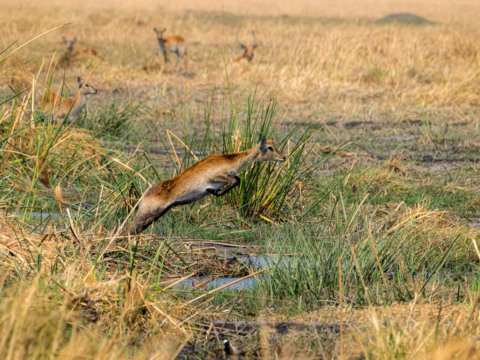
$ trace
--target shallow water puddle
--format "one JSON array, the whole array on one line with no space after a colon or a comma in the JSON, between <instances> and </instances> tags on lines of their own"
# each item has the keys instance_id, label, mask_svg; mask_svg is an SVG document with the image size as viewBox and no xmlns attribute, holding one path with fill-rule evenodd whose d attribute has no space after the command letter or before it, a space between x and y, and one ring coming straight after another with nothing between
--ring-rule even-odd
<instances>
[{"instance_id":1,"label":"shallow water puddle","mask_svg":"<svg viewBox=\"0 0 480 360\"><path fill-rule=\"evenodd\" d=\"M245 278L237 277L217 277L213 276L197 277L192 277L180 281L170 288L174 290L187 290L198 289L204 291L208 291L227 285L232 284L224 288L229 290L246 288L255 286L257 283L257 279L262 279L264 275L259 275L256 277ZM263 270L276 265L280 261L279 267L283 267L289 263L296 261L287 257L271 256L259 256L235 257L230 255L228 259L234 258L248 267L255 271ZM179 279L169 279L172 284Z\"/></svg>"}]
</instances>

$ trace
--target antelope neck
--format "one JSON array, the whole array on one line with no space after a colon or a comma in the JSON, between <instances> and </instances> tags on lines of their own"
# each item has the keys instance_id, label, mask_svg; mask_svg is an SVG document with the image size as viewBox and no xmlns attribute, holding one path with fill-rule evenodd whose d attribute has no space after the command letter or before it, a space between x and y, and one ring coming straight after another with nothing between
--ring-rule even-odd
<instances>
[{"instance_id":1,"label":"antelope neck","mask_svg":"<svg viewBox=\"0 0 480 360\"><path fill-rule=\"evenodd\" d=\"M253 148L249 149L242 152L240 153L243 155L240 159L239 164L239 171L243 170L242 169L256 161L260 157L261 153L260 147L256 146Z\"/></svg>"},{"instance_id":2,"label":"antelope neck","mask_svg":"<svg viewBox=\"0 0 480 360\"><path fill-rule=\"evenodd\" d=\"M86 100L86 95L80 92L81 93L78 93L74 101L74 103L72 109L71 109L69 118L73 119L73 118L77 117L81 110L85 104Z\"/></svg>"},{"instance_id":3,"label":"antelope neck","mask_svg":"<svg viewBox=\"0 0 480 360\"><path fill-rule=\"evenodd\" d=\"M163 51L165 50L164 41L162 38L157 38L158 44L161 50Z\"/></svg>"}]
</instances>

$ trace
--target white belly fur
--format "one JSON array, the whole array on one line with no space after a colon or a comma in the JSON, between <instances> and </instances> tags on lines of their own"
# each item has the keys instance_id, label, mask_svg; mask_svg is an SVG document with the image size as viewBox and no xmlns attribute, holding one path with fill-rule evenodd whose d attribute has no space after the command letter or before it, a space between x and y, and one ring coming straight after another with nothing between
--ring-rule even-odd
<instances>
[{"instance_id":1,"label":"white belly fur","mask_svg":"<svg viewBox=\"0 0 480 360\"><path fill-rule=\"evenodd\" d=\"M187 203L195 201L207 196L211 194L205 189L210 189L219 190L227 184L225 183L219 183L205 182L197 187L197 188L190 191L179 199L175 200L183 203Z\"/></svg>"},{"instance_id":2,"label":"white belly fur","mask_svg":"<svg viewBox=\"0 0 480 360\"><path fill-rule=\"evenodd\" d=\"M210 187L216 190L220 190L224 185L225 187L225 183L210 183Z\"/></svg>"},{"instance_id":3,"label":"white belly fur","mask_svg":"<svg viewBox=\"0 0 480 360\"><path fill-rule=\"evenodd\" d=\"M184 203L192 202L200 199L210 194L205 190L207 189L205 189L201 188L190 191L179 199L175 200Z\"/></svg>"}]
</instances>

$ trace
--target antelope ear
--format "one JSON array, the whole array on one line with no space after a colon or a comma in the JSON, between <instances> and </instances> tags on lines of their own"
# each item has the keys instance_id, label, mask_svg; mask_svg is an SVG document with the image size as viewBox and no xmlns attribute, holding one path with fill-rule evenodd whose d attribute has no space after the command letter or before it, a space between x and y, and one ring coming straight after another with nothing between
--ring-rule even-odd
<instances>
[{"instance_id":1,"label":"antelope ear","mask_svg":"<svg viewBox=\"0 0 480 360\"><path fill-rule=\"evenodd\" d=\"M261 149L264 149L267 141L266 137L264 135L264 138L263 136L259 145L260 150Z\"/></svg>"},{"instance_id":2,"label":"antelope ear","mask_svg":"<svg viewBox=\"0 0 480 360\"><path fill-rule=\"evenodd\" d=\"M79 88L81 88L83 84L83 82L81 78L79 77L77 77L77 82L79 86Z\"/></svg>"},{"instance_id":3,"label":"antelope ear","mask_svg":"<svg viewBox=\"0 0 480 360\"><path fill-rule=\"evenodd\" d=\"M71 44L72 42L72 45L76 43L76 37L73 38Z\"/></svg>"},{"instance_id":4,"label":"antelope ear","mask_svg":"<svg viewBox=\"0 0 480 360\"><path fill-rule=\"evenodd\" d=\"M165 27L162 31L162 33L166 31L166 29Z\"/></svg>"},{"instance_id":5,"label":"antelope ear","mask_svg":"<svg viewBox=\"0 0 480 360\"><path fill-rule=\"evenodd\" d=\"M64 35L63 37L62 35L62 39L65 44L68 44L67 40Z\"/></svg>"}]
</instances>

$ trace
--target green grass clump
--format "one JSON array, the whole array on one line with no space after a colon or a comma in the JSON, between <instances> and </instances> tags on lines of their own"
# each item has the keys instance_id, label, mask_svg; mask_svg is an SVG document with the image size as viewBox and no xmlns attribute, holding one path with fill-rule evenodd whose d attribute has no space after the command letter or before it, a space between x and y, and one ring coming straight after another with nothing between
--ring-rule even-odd
<instances>
[{"instance_id":1,"label":"green grass clump","mask_svg":"<svg viewBox=\"0 0 480 360\"><path fill-rule=\"evenodd\" d=\"M282 221L289 220L297 216L306 216L305 205L312 201L311 191L314 186L318 170L328 162L331 157L335 156L336 150L324 157L318 158L311 153L318 134L318 124L303 126L299 124L286 132L279 132L283 120L278 115L276 102L272 100L257 99L254 91L237 108L232 104L231 115L219 124L211 120L213 103L207 103L205 111L205 130L203 134L185 132L182 138L181 152L173 149L174 156L170 156L171 163L176 164L177 173L210 154L240 151L257 146L263 136L276 139L277 148L288 156L287 161L281 164L259 163L250 166L240 174L241 184L236 190L221 198L212 200L219 206L226 206L237 209L243 215L250 219L269 218ZM166 152L172 149L170 142L164 142Z\"/></svg>"}]
</instances>

